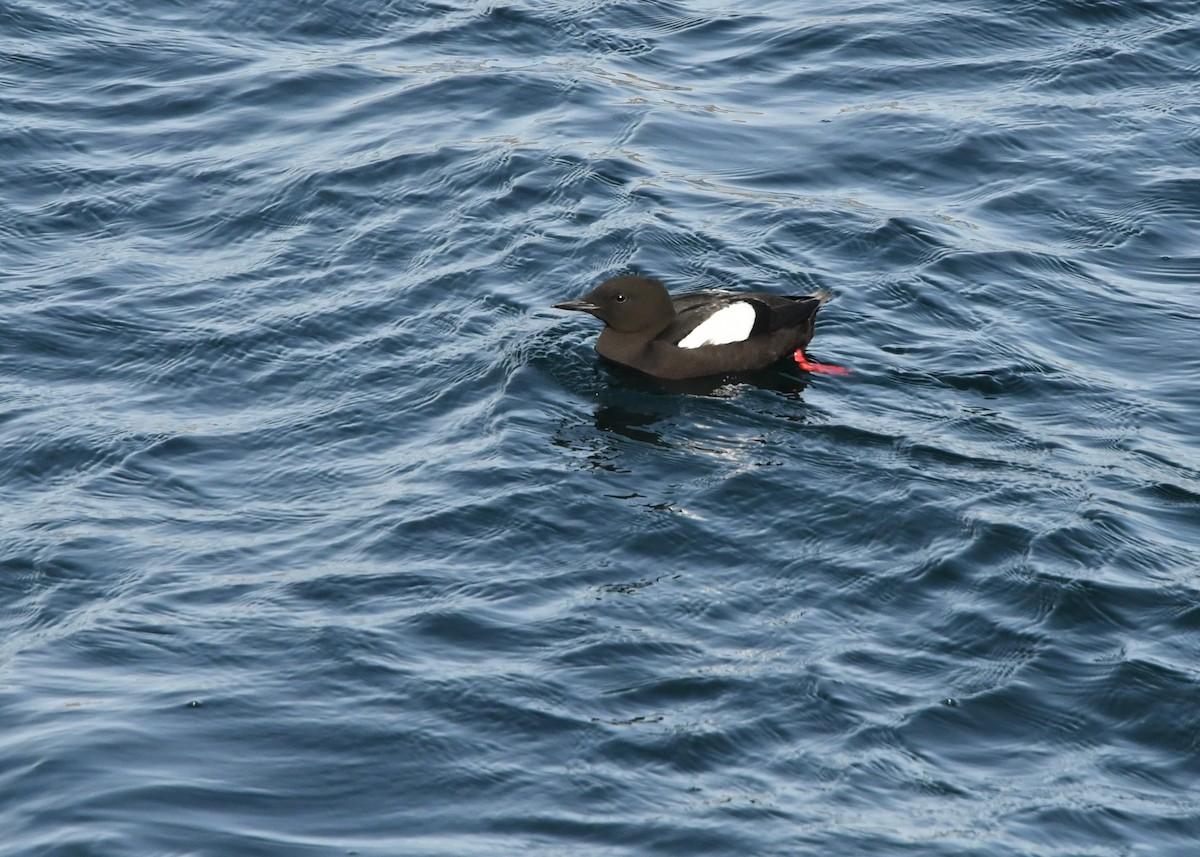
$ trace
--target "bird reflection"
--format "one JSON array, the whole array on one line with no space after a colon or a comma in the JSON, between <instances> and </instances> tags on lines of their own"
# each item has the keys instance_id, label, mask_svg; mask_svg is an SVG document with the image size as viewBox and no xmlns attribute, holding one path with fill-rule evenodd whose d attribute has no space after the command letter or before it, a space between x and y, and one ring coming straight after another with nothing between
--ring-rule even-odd
<instances>
[{"instance_id":1,"label":"bird reflection","mask_svg":"<svg viewBox=\"0 0 1200 857\"><path fill-rule=\"evenodd\" d=\"M746 387L754 387L782 394L788 398L798 399L808 384L807 379L774 368L735 375L676 380L656 379L607 362L596 372L605 376L599 389L599 402L594 415L596 428L600 431L618 434L633 440L666 448L671 446L654 426L671 420L689 407L689 397L732 399L743 393Z\"/></svg>"},{"instance_id":2,"label":"bird reflection","mask_svg":"<svg viewBox=\"0 0 1200 857\"><path fill-rule=\"evenodd\" d=\"M595 411L595 425L598 430L618 434L633 440L651 444L665 448L669 446L663 439L661 433L648 427L660 421L660 416L646 414L617 405L601 405Z\"/></svg>"}]
</instances>

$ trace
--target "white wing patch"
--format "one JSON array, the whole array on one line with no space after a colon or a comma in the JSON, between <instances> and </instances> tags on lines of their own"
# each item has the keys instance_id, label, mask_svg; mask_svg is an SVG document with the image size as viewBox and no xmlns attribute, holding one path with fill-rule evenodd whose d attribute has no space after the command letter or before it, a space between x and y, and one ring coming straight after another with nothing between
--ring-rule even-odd
<instances>
[{"instance_id":1,"label":"white wing patch","mask_svg":"<svg viewBox=\"0 0 1200 857\"><path fill-rule=\"evenodd\" d=\"M707 345L718 345L744 341L749 337L756 320L756 310L750 303L738 301L720 309L696 327L677 344L681 348L696 348Z\"/></svg>"}]
</instances>

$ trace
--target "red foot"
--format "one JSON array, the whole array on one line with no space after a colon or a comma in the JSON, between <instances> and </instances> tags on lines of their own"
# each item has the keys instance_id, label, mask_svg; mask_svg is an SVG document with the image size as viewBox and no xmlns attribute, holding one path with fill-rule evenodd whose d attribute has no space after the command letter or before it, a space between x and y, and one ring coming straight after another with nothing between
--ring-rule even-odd
<instances>
[{"instance_id":1,"label":"red foot","mask_svg":"<svg viewBox=\"0 0 1200 857\"><path fill-rule=\"evenodd\" d=\"M802 349L796 349L793 355L794 360L800 369L810 372L815 373L839 375L846 375L851 374L849 369L838 365L810 362L804 354Z\"/></svg>"}]
</instances>

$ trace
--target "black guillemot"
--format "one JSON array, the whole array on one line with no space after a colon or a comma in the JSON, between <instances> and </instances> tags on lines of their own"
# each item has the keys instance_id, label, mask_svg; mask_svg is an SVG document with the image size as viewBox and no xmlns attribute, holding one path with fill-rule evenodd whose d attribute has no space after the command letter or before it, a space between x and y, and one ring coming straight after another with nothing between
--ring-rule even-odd
<instances>
[{"instance_id":1,"label":"black guillemot","mask_svg":"<svg viewBox=\"0 0 1200 857\"><path fill-rule=\"evenodd\" d=\"M591 313L606 324L594 347L602 356L618 364L660 379L675 380L762 370L789 353L801 370L847 375L844 367L809 362L803 351L813 336L815 314L830 295L826 290L803 296L783 296L758 292L701 291L671 295L659 280L641 276L623 275L606 280L581 299L555 303L554 308Z\"/></svg>"}]
</instances>

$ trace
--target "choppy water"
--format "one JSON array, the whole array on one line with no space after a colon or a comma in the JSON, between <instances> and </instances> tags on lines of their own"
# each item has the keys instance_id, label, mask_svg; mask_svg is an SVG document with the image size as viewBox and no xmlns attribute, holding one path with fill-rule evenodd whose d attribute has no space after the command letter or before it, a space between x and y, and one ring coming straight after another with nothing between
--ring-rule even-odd
<instances>
[{"instance_id":1,"label":"choppy water","mask_svg":"<svg viewBox=\"0 0 1200 857\"><path fill-rule=\"evenodd\" d=\"M1200 846L1200 253L1200 9L1192 0L872 3L821 2L42 3L2 0L0 46L0 853L18 855L734 855L1193 855ZM832 288L811 353L855 368L847 379L789 374L691 392L668 390L597 364L590 320L547 308L629 268L662 277L675 287Z\"/></svg>"}]
</instances>

